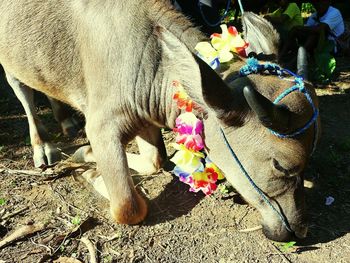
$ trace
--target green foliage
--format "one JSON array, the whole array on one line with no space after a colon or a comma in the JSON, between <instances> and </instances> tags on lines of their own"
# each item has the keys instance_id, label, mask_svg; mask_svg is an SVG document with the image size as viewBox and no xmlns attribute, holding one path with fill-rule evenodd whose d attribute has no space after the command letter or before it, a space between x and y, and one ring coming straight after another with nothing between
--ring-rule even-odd
<instances>
[{"instance_id":1,"label":"green foliage","mask_svg":"<svg viewBox=\"0 0 350 263\"><path fill-rule=\"evenodd\" d=\"M302 3L301 10L302 13L308 13L308 14L312 13L316 11L312 4L309 2L304 2L306 3Z\"/></svg>"},{"instance_id":2,"label":"green foliage","mask_svg":"<svg viewBox=\"0 0 350 263\"><path fill-rule=\"evenodd\" d=\"M218 187L219 191L223 194L227 194L231 192L233 192L234 189L233 188L231 185L220 184Z\"/></svg>"},{"instance_id":3,"label":"green foliage","mask_svg":"<svg viewBox=\"0 0 350 263\"><path fill-rule=\"evenodd\" d=\"M63 244L60 245L59 249L62 254L64 251L65 251L67 246L68 246L71 241L70 239L65 239L67 240L64 240Z\"/></svg>"},{"instance_id":4,"label":"green foliage","mask_svg":"<svg viewBox=\"0 0 350 263\"><path fill-rule=\"evenodd\" d=\"M3 151L4 147L5 146L1 146L0 144L0 153Z\"/></svg>"},{"instance_id":5,"label":"green foliage","mask_svg":"<svg viewBox=\"0 0 350 263\"><path fill-rule=\"evenodd\" d=\"M236 12L236 10L230 9L227 13L226 18L225 16L224 22L227 23L233 20L234 20ZM225 10L223 10L219 13L222 13L219 15L223 15Z\"/></svg>"},{"instance_id":6,"label":"green foliage","mask_svg":"<svg viewBox=\"0 0 350 263\"><path fill-rule=\"evenodd\" d=\"M333 48L334 50L334 43L330 41L327 40L323 41L320 40L320 42L317 47L315 51L315 56L314 65L311 65L311 76L313 81L324 84L328 83L331 79L332 75L335 70L336 66L336 61L333 55L332 54Z\"/></svg>"},{"instance_id":7,"label":"green foliage","mask_svg":"<svg viewBox=\"0 0 350 263\"><path fill-rule=\"evenodd\" d=\"M59 248L59 249L62 254L65 250L65 246L61 245Z\"/></svg>"},{"instance_id":8,"label":"green foliage","mask_svg":"<svg viewBox=\"0 0 350 263\"><path fill-rule=\"evenodd\" d=\"M113 261L113 257L111 255L107 255L103 257L103 263L109 263Z\"/></svg>"},{"instance_id":9,"label":"green foliage","mask_svg":"<svg viewBox=\"0 0 350 263\"><path fill-rule=\"evenodd\" d=\"M226 194L228 193L228 189L227 189L226 185L219 185L218 188L221 193Z\"/></svg>"},{"instance_id":10,"label":"green foliage","mask_svg":"<svg viewBox=\"0 0 350 263\"><path fill-rule=\"evenodd\" d=\"M295 241L289 241L291 242L283 243L285 242L277 243L278 248L281 250L281 252L285 253L288 252L293 249L296 243Z\"/></svg>"},{"instance_id":11,"label":"green foliage","mask_svg":"<svg viewBox=\"0 0 350 263\"><path fill-rule=\"evenodd\" d=\"M81 220L80 216L77 215L73 218L72 218L71 222L72 224L77 226L81 224Z\"/></svg>"},{"instance_id":12,"label":"green foliage","mask_svg":"<svg viewBox=\"0 0 350 263\"><path fill-rule=\"evenodd\" d=\"M2 206L6 204L6 200L4 198L0 198L0 206Z\"/></svg>"}]
</instances>

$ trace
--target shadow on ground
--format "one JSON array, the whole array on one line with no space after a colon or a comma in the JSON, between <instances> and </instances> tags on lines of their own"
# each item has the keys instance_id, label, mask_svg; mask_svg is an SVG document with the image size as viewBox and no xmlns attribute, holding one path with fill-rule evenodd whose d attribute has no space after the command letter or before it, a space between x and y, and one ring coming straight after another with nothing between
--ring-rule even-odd
<instances>
[{"instance_id":1,"label":"shadow on ground","mask_svg":"<svg viewBox=\"0 0 350 263\"><path fill-rule=\"evenodd\" d=\"M307 196L310 221L309 237L304 241L304 245L312 245L318 243L326 243L343 236L350 232L350 198L350 153L350 98L349 89L347 89L341 94L319 96L320 106L320 112L322 124L322 134L320 143L317 150L312 158L310 167L306 173L307 178L315 183L315 187L307 191ZM330 205L325 204L327 197L334 197L334 202Z\"/></svg>"}]
</instances>

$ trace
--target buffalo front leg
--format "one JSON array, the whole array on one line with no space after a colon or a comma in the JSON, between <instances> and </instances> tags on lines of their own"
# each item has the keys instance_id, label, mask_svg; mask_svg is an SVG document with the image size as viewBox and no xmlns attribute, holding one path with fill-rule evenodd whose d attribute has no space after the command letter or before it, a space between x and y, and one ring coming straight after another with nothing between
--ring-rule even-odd
<instances>
[{"instance_id":1,"label":"buffalo front leg","mask_svg":"<svg viewBox=\"0 0 350 263\"><path fill-rule=\"evenodd\" d=\"M109 198L111 215L116 222L124 224L136 224L142 221L146 217L147 211L147 205L143 198L137 193L130 175L126 156L125 147L122 141L123 136L121 130L122 124L117 122L113 117L104 116L104 112L94 112L88 116L86 126L86 132L92 148L99 172L102 176Z\"/></svg>"},{"instance_id":2,"label":"buffalo front leg","mask_svg":"<svg viewBox=\"0 0 350 263\"><path fill-rule=\"evenodd\" d=\"M10 85L14 91L17 97L20 101L24 109L27 116L29 127L30 138L33 149L33 158L35 167L41 167L47 164L53 164L61 159L61 154L58 149L48 142L48 135L44 126L41 122L37 115L34 104L33 90L23 84L17 79L7 72L6 73L6 77Z\"/></svg>"},{"instance_id":3,"label":"buffalo front leg","mask_svg":"<svg viewBox=\"0 0 350 263\"><path fill-rule=\"evenodd\" d=\"M140 154L127 153L128 164L131 169L135 170L139 173L144 174L151 174L156 172L163 164L167 157L166 151L164 143L160 129L157 127L152 125L143 129L136 138Z\"/></svg>"}]
</instances>

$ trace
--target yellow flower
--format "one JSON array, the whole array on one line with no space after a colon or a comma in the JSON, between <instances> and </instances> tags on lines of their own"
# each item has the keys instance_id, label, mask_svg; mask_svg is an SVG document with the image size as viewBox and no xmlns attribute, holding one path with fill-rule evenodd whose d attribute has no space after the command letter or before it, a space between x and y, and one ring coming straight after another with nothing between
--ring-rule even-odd
<instances>
[{"instance_id":1,"label":"yellow flower","mask_svg":"<svg viewBox=\"0 0 350 263\"><path fill-rule=\"evenodd\" d=\"M211 39L211 43L214 48L219 52L220 62L226 62L232 59L233 55L229 52L231 51L240 54L241 56L245 54L243 51L248 45L241 37L235 27L231 27L227 28L227 25L223 24L219 27L221 27L222 33L220 34L216 33L212 34Z\"/></svg>"},{"instance_id":2,"label":"yellow flower","mask_svg":"<svg viewBox=\"0 0 350 263\"><path fill-rule=\"evenodd\" d=\"M195 172L194 174L193 172L193 177L194 181L202 181L207 182L209 181L208 174L205 172Z\"/></svg>"},{"instance_id":3,"label":"yellow flower","mask_svg":"<svg viewBox=\"0 0 350 263\"><path fill-rule=\"evenodd\" d=\"M196 45L195 49L199 54L204 61L208 64L209 64L219 56L219 52L213 48L211 44L207 42L200 42Z\"/></svg>"},{"instance_id":4,"label":"yellow flower","mask_svg":"<svg viewBox=\"0 0 350 263\"><path fill-rule=\"evenodd\" d=\"M197 152L187 149L184 145L180 144L172 144L172 145L177 151L171 160L171 161L175 163L179 168L188 173L191 173L199 169L203 170L203 165L201 161L202 158L204 158L204 154L201 152Z\"/></svg>"}]
</instances>

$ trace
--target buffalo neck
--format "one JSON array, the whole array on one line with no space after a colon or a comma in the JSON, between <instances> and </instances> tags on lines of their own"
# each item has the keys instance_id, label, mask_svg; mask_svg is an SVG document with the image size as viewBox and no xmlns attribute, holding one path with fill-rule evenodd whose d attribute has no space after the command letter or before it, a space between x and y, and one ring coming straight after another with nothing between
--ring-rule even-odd
<instances>
[{"instance_id":1,"label":"buffalo neck","mask_svg":"<svg viewBox=\"0 0 350 263\"><path fill-rule=\"evenodd\" d=\"M205 39L205 36L190 22L180 13L161 1L151 1L153 4L149 11L148 15L152 18L152 23L153 27L152 36L156 36L157 53L158 57L153 81L149 97L145 103L150 103L150 111L151 119L156 122L161 126L173 128L175 123L176 118L180 112L173 100L173 96L176 91L173 85L173 81L177 81L182 84L191 98L199 105L203 105L201 83L200 70L194 56L194 48L197 43Z\"/></svg>"}]
</instances>

